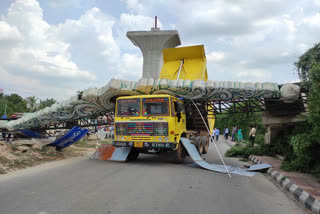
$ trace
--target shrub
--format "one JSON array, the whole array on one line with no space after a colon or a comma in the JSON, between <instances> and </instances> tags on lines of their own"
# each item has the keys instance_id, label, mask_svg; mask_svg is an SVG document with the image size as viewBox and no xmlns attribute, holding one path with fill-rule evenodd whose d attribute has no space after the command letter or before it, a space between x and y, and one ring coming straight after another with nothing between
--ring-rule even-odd
<instances>
[{"instance_id":1,"label":"shrub","mask_svg":"<svg viewBox=\"0 0 320 214\"><path fill-rule=\"evenodd\" d=\"M261 145L265 144L264 143L264 135L262 134L257 134L255 139L255 143Z\"/></svg>"},{"instance_id":2,"label":"shrub","mask_svg":"<svg viewBox=\"0 0 320 214\"><path fill-rule=\"evenodd\" d=\"M240 157L247 158L251 155L263 155L261 148L262 147L258 147L244 146L246 147L239 146L235 146L231 148L225 153L226 158L227 157Z\"/></svg>"}]
</instances>

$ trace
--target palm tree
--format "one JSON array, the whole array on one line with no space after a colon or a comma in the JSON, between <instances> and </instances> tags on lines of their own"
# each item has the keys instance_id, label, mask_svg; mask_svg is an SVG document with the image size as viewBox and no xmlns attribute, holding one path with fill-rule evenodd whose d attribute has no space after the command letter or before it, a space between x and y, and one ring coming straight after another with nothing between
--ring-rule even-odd
<instances>
[{"instance_id":1,"label":"palm tree","mask_svg":"<svg viewBox=\"0 0 320 214\"><path fill-rule=\"evenodd\" d=\"M29 109L30 112L33 112L36 108L37 104L36 103L38 99L39 98L34 97L36 96L30 96L32 97L27 97L26 99L27 105Z\"/></svg>"}]
</instances>

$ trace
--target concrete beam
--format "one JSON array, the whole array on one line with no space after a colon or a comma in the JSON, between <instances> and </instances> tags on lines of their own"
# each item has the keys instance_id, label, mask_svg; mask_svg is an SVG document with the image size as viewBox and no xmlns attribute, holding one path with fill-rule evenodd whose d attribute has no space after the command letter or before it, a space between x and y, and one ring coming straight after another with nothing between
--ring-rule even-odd
<instances>
[{"instance_id":1,"label":"concrete beam","mask_svg":"<svg viewBox=\"0 0 320 214\"><path fill-rule=\"evenodd\" d=\"M273 127L278 127L283 125L284 124L290 125L291 124L305 122L305 119L298 115L279 116L274 116L267 112L262 112L262 121L263 125ZM301 113L301 115L305 116L308 114L306 113Z\"/></svg>"}]
</instances>

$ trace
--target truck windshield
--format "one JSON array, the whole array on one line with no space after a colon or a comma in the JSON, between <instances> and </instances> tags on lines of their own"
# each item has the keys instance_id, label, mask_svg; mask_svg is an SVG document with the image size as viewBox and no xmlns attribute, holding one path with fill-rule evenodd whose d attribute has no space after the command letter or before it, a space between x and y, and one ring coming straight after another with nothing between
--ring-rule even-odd
<instances>
[{"instance_id":1,"label":"truck windshield","mask_svg":"<svg viewBox=\"0 0 320 214\"><path fill-rule=\"evenodd\" d=\"M119 99L118 101L117 116L139 116L140 114L140 99Z\"/></svg>"},{"instance_id":2,"label":"truck windshield","mask_svg":"<svg viewBox=\"0 0 320 214\"><path fill-rule=\"evenodd\" d=\"M146 98L142 100L143 102L143 116L153 116L151 115L158 116L162 116L169 115L169 107L168 109L169 103L169 98Z\"/></svg>"}]
</instances>

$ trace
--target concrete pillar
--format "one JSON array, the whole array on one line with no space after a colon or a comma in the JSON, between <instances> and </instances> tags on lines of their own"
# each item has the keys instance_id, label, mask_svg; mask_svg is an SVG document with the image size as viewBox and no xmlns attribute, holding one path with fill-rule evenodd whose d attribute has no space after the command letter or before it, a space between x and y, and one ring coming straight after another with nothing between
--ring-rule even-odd
<instances>
[{"instance_id":1,"label":"concrete pillar","mask_svg":"<svg viewBox=\"0 0 320 214\"><path fill-rule=\"evenodd\" d=\"M173 48L181 44L180 38L178 32L175 30L160 30L160 28L151 28L151 31L127 31L127 37L132 41L135 46L139 47L142 52L143 56L143 73L142 78L152 78L156 80L160 76L161 67L163 63L162 56L162 50L168 48Z\"/></svg>"},{"instance_id":2,"label":"concrete pillar","mask_svg":"<svg viewBox=\"0 0 320 214\"><path fill-rule=\"evenodd\" d=\"M304 112L299 115L286 115L288 114L282 115L274 115L268 112L262 112L262 124L268 127L268 131L265 135L265 143L269 143L274 142L281 132L285 131L288 127L293 126L306 122L306 118L308 114L308 113ZM303 117L300 116L302 115Z\"/></svg>"}]
</instances>

